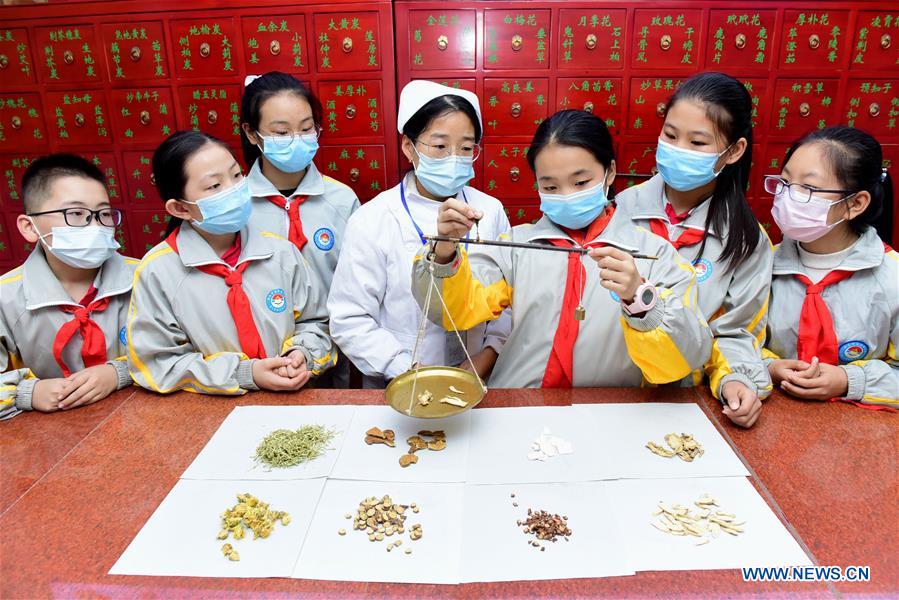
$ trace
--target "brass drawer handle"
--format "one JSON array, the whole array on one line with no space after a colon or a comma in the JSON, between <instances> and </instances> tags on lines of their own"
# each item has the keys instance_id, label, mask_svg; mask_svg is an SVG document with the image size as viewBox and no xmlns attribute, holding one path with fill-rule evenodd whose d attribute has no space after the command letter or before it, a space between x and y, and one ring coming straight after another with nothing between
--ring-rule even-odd
<instances>
[{"instance_id":1,"label":"brass drawer handle","mask_svg":"<svg viewBox=\"0 0 899 600\"><path fill-rule=\"evenodd\" d=\"M74 60L74 56L72 52L73 51L67 50L63 52L63 60L65 64L69 65L73 64Z\"/></svg>"},{"instance_id":2,"label":"brass drawer handle","mask_svg":"<svg viewBox=\"0 0 899 600\"><path fill-rule=\"evenodd\" d=\"M345 53L350 53L353 48L353 40L349 37L345 37L342 41L342 48Z\"/></svg>"},{"instance_id":3,"label":"brass drawer handle","mask_svg":"<svg viewBox=\"0 0 899 600\"><path fill-rule=\"evenodd\" d=\"M270 53L274 56L279 55L281 50L280 42L276 40L272 40L269 45Z\"/></svg>"},{"instance_id":4,"label":"brass drawer handle","mask_svg":"<svg viewBox=\"0 0 899 600\"><path fill-rule=\"evenodd\" d=\"M875 117L879 116L880 112L880 107L878 103L872 102L869 106L868 110L870 117Z\"/></svg>"},{"instance_id":5,"label":"brass drawer handle","mask_svg":"<svg viewBox=\"0 0 899 600\"><path fill-rule=\"evenodd\" d=\"M22 125L21 117L17 116L13 116L11 120L11 126L15 129L20 129Z\"/></svg>"},{"instance_id":6,"label":"brass drawer handle","mask_svg":"<svg viewBox=\"0 0 899 600\"><path fill-rule=\"evenodd\" d=\"M511 181L516 182L519 180L520 176L520 171L519 167L515 166L513 166L510 170L510 177Z\"/></svg>"},{"instance_id":7,"label":"brass drawer handle","mask_svg":"<svg viewBox=\"0 0 899 600\"><path fill-rule=\"evenodd\" d=\"M513 51L520 51L523 46L523 39L521 35L516 34L512 37L511 44Z\"/></svg>"},{"instance_id":8,"label":"brass drawer handle","mask_svg":"<svg viewBox=\"0 0 899 600\"><path fill-rule=\"evenodd\" d=\"M886 49L890 48L891 44L891 38L890 34L883 34L881 37L880 44L882 49Z\"/></svg>"},{"instance_id":9,"label":"brass drawer handle","mask_svg":"<svg viewBox=\"0 0 899 600\"><path fill-rule=\"evenodd\" d=\"M5 69L8 67L9 63L8 57L5 55L0 55L0 69Z\"/></svg>"},{"instance_id":10,"label":"brass drawer handle","mask_svg":"<svg viewBox=\"0 0 899 600\"><path fill-rule=\"evenodd\" d=\"M150 111L144 110L140 113L139 117L141 124L145 126L150 124L151 118Z\"/></svg>"},{"instance_id":11,"label":"brass drawer handle","mask_svg":"<svg viewBox=\"0 0 899 600\"><path fill-rule=\"evenodd\" d=\"M665 117L667 110L666 104L662 102L658 102L656 106L656 113L658 117L663 118Z\"/></svg>"},{"instance_id":12,"label":"brass drawer handle","mask_svg":"<svg viewBox=\"0 0 899 600\"><path fill-rule=\"evenodd\" d=\"M81 113L77 113L74 117L74 121L76 126L79 127L83 127L85 123L85 118L83 114Z\"/></svg>"},{"instance_id":13,"label":"brass drawer handle","mask_svg":"<svg viewBox=\"0 0 899 600\"><path fill-rule=\"evenodd\" d=\"M736 48L741 50L746 47L747 38L744 33L738 33L735 37L735 44Z\"/></svg>"},{"instance_id":14,"label":"brass drawer handle","mask_svg":"<svg viewBox=\"0 0 899 600\"><path fill-rule=\"evenodd\" d=\"M211 51L210 43L204 42L200 44L199 51L201 57L206 58L210 55Z\"/></svg>"},{"instance_id":15,"label":"brass drawer handle","mask_svg":"<svg viewBox=\"0 0 899 600\"><path fill-rule=\"evenodd\" d=\"M448 48L449 42L447 35L440 35L437 40L437 47L440 51L444 51Z\"/></svg>"},{"instance_id":16,"label":"brass drawer handle","mask_svg":"<svg viewBox=\"0 0 899 600\"><path fill-rule=\"evenodd\" d=\"M811 111L811 107L810 106L807 102L804 102L800 104L799 108L799 112L802 117L806 117L810 115Z\"/></svg>"},{"instance_id":17,"label":"brass drawer handle","mask_svg":"<svg viewBox=\"0 0 899 600\"><path fill-rule=\"evenodd\" d=\"M215 110L209 110L207 114L207 120L209 124L214 124L216 123L218 118L217 111Z\"/></svg>"},{"instance_id":18,"label":"brass drawer handle","mask_svg":"<svg viewBox=\"0 0 899 600\"><path fill-rule=\"evenodd\" d=\"M588 101L584 103L583 108L584 111L589 113L593 113L594 107L594 105L592 101Z\"/></svg>"},{"instance_id":19,"label":"brass drawer handle","mask_svg":"<svg viewBox=\"0 0 899 600\"><path fill-rule=\"evenodd\" d=\"M355 167L350 169L349 174L349 178L351 182L355 183L359 181L360 177L360 172L358 168Z\"/></svg>"},{"instance_id":20,"label":"brass drawer handle","mask_svg":"<svg viewBox=\"0 0 899 600\"><path fill-rule=\"evenodd\" d=\"M129 54L132 61L136 62L140 60L141 56L141 49L137 46L133 46L130 50Z\"/></svg>"},{"instance_id":21,"label":"brass drawer handle","mask_svg":"<svg viewBox=\"0 0 899 600\"><path fill-rule=\"evenodd\" d=\"M585 40L585 44L588 49L592 50L596 47L597 43L597 36L592 33L586 36Z\"/></svg>"},{"instance_id":22,"label":"brass drawer handle","mask_svg":"<svg viewBox=\"0 0 899 600\"><path fill-rule=\"evenodd\" d=\"M660 42L660 46L662 50L666 51L670 49L672 44L672 37L668 34L666 34L661 37Z\"/></svg>"},{"instance_id":23,"label":"brass drawer handle","mask_svg":"<svg viewBox=\"0 0 899 600\"><path fill-rule=\"evenodd\" d=\"M520 116L521 112L521 104L518 102L514 102L511 106L511 111L512 116L516 118Z\"/></svg>"},{"instance_id":24,"label":"brass drawer handle","mask_svg":"<svg viewBox=\"0 0 899 600\"><path fill-rule=\"evenodd\" d=\"M808 42L810 49L817 49L820 45L820 38L817 34L813 34L809 36Z\"/></svg>"},{"instance_id":25,"label":"brass drawer handle","mask_svg":"<svg viewBox=\"0 0 899 600\"><path fill-rule=\"evenodd\" d=\"M357 111L355 105L351 104L346 107L345 114L348 119L352 119L356 117Z\"/></svg>"}]
</instances>

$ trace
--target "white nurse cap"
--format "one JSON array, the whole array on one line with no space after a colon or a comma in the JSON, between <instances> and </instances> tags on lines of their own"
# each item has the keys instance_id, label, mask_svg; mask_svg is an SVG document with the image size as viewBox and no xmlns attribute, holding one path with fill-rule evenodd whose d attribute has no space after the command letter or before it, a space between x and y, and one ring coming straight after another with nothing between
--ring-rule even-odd
<instances>
[{"instance_id":1,"label":"white nurse cap","mask_svg":"<svg viewBox=\"0 0 899 600\"><path fill-rule=\"evenodd\" d=\"M478 98L476 94L466 90L449 87L431 81L421 80L416 80L408 83L401 91L398 111L397 124L398 133L402 133L405 125L421 108L433 99L446 95L453 95L461 97L473 107L478 118L478 122L483 132L483 126Z\"/></svg>"}]
</instances>

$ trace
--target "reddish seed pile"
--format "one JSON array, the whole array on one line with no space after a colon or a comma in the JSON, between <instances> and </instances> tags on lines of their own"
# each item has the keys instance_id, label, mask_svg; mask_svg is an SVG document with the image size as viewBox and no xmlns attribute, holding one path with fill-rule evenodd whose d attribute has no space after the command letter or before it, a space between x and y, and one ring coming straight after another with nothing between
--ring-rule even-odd
<instances>
[{"instance_id":1,"label":"reddish seed pile","mask_svg":"<svg viewBox=\"0 0 899 600\"><path fill-rule=\"evenodd\" d=\"M545 548L540 542L556 542L560 536L567 542L572 534L567 522L568 517L549 513L543 510L535 511L529 508L527 519L516 521L525 534L534 536L538 539L527 542L532 546L545 552Z\"/></svg>"}]
</instances>

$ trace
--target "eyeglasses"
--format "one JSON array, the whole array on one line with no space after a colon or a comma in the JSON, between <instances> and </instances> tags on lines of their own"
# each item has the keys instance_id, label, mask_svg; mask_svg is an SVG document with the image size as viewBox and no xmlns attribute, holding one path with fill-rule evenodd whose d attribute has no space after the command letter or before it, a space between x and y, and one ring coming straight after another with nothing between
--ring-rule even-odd
<instances>
[{"instance_id":1,"label":"eyeglasses","mask_svg":"<svg viewBox=\"0 0 899 600\"><path fill-rule=\"evenodd\" d=\"M817 193L837 193L845 195L840 199L844 199L854 193L848 190L825 189L821 189L797 183L788 183L778 176L774 175L765 176L764 185L765 191L773 195L782 194L785 188L788 190L789 196L792 200L801 203L806 203L810 202L813 195Z\"/></svg>"},{"instance_id":2,"label":"eyeglasses","mask_svg":"<svg viewBox=\"0 0 899 600\"><path fill-rule=\"evenodd\" d=\"M26 215L31 217L62 213L66 224L71 227L86 227L95 220L102 226L111 227L115 227L121 224L123 214L121 210L113 208L106 208L99 210L93 210L82 208L68 208L62 209L32 213Z\"/></svg>"},{"instance_id":3,"label":"eyeglasses","mask_svg":"<svg viewBox=\"0 0 899 600\"><path fill-rule=\"evenodd\" d=\"M440 159L446 158L453 155L468 158L475 160L480 156L481 148L479 144L465 144L456 148L452 148L448 145L444 144L428 144L417 139L415 143L420 144L428 149L427 153L431 158Z\"/></svg>"},{"instance_id":4,"label":"eyeglasses","mask_svg":"<svg viewBox=\"0 0 899 600\"><path fill-rule=\"evenodd\" d=\"M259 134L269 139L275 145L281 147L285 147L291 144L295 137L300 136L314 135L317 140L322 132L322 128L316 123L311 130L307 131L293 132L285 134L267 133L258 130Z\"/></svg>"}]
</instances>

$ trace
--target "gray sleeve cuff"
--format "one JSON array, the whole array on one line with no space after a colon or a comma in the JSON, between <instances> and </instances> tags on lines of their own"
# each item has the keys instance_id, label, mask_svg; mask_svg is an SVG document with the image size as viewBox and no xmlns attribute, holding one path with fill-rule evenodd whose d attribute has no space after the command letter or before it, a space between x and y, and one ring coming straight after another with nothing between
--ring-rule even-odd
<instances>
[{"instance_id":1,"label":"gray sleeve cuff","mask_svg":"<svg viewBox=\"0 0 899 600\"><path fill-rule=\"evenodd\" d=\"M409 370L412 365L411 353L407 351L402 351L393 358L386 368L384 375L385 379L390 380Z\"/></svg>"},{"instance_id":2,"label":"gray sleeve cuff","mask_svg":"<svg viewBox=\"0 0 899 600\"><path fill-rule=\"evenodd\" d=\"M717 391L717 397L723 404L725 403L722 392L725 384L729 382L734 381L744 384L748 389L752 391L757 395L759 395L759 390L757 385L748 377L741 373L733 372L726 375L722 378Z\"/></svg>"},{"instance_id":3,"label":"gray sleeve cuff","mask_svg":"<svg viewBox=\"0 0 899 600\"><path fill-rule=\"evenodd\" d=\"M129 372L128 365L128 361L108 361L107 364L113 366L116 371L117 377L117 385L116 389L120 390L132 384L133 380Z\"/></svg>"},{"instance_id":4,"label":"gray sleeve cuff","mask_svg":"<svg viewBox=\"0 0 899 600\"><path fill-rule=\"evenodd\" d=\"M245 360L241 360L237 369L236 375L239 387L246 390L255 391L260 389L256 384L253 378L252 370L255 359L249 359Z\"/></svg>"},{"instance_id":5,"label":"gray sleeve cuff","mask_svg":"<svg viewBox=\"0 0 899 600\"><path fill-rule=\"evenodd\" d=\"M443 264L436 262L436 260L431 260L428 256L428 248L425 248L424 260L426 260L429 267L433 267L434 276L437 278L448 278L454 276L457 272L461 263L461 254L457 248L455 253L450 262Z\"/></svg>"},{"instance_id":6,"label":"gray sleeve cuff","mask_svg":"<svg viewBox=\"0 0 899 600\"><path fill-rule=\"evenodd\" d=\"M851 400L860 400L864 397L866 378L863 368L857 365L848 364L839 366L846 373L848 381L848 388L844 399Z\"/></svg>"},{"instance_id":7,"label":"gray sleeve cuff","mask_svg":"<svg viewBox=\"0 0 899 600\"><path fill-rule=\"evenodd\" d=\"M36 378L22 380L17 386L15 407L20 410L33 410L32 401L33 389L35 385L39 380Z\"/></svg>"},{"instance_id":8,"label":"gray sleeve cuff","mask_svg":"<svg viewBox=\"0 0 899 600\"><path fill-rule=\"evenodd\" d=\"M659 327L662 323L665 312L665 301L660 296L655 305L646 313L641 317L634 316L627 313L622 304L621 312L629 326L638 331L645 332L653 330Z\"/></svg>"}]
</instances>

